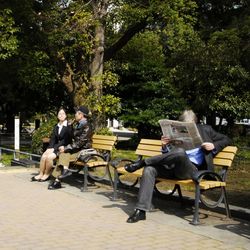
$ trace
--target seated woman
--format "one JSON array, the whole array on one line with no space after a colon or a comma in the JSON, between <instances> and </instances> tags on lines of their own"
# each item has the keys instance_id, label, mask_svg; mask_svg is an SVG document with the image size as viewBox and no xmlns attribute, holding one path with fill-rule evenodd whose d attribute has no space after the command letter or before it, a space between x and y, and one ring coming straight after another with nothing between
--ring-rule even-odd
<instances>
[{"instance_id":1,"label":"seated woman","mask_svg":"<svg viewBox=\"0 0 250 250\"><path fill-rule=\"evenodd\" d=\"M57 125L54 127L48 148L47 149L43 154L40 161L40 170L38 175L32 177L30 181L38 181L42 182L47 181L50 177L51 172L53 165L53 160L58 156L60 147L67 145L72 142L71 141L71 126L68 125L66 111L62 108L60 108L57 117L59 121Z\"/></svg>"}]
</instances>

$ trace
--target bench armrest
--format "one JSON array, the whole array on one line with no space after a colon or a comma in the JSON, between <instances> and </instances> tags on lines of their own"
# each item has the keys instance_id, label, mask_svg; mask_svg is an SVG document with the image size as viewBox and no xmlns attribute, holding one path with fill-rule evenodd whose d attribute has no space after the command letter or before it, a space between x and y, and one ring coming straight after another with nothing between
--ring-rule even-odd
<instances>
[{"instance_id":1,"label":"bench armrest","mask_svg":"<svg viewBox=\"0 0 250 250\"><path fill-rule=\"evenodd\" d=\"M80 161L84 163L87 163L91 158L95 158L96 157L100 158L104 161L105 161L107 160L105 156L105 155L100 154L96 153L92 153L90 154L82 155L81 154L77 160L78 161Z\"/></svg>"},{"instance_id":2,"label":"bench armrest","mask_svg":"<svg viewBox=\"0 0 250 250\"><path fill-rule=\"evenodd\" d=\"M122 162L131 162L131 163L135 162L129 159L115 158L117 159L113 159L110 163L110 164L113 168L117 169Z\"/></svg>"},{"instance_id":3,"label":"bench armrest","mask_svg":"<svg viewBox=\"0 0 250 250\"><path fill-rule=\"evenodd\" d=\"M207 170L200 170L202 171L198 171L194 173L192 179L197 183L201 183L199 182L203 179L210 180L216 180L223 181L221 176L218 174L214 172Z\"/></svg>"}]
</instances>

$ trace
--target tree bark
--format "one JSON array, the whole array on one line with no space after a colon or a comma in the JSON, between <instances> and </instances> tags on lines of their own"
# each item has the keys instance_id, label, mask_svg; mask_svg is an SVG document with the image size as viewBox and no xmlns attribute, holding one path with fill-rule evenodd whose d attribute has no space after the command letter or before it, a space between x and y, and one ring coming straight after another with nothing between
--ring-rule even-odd
<instances>
[{"instance_id":1,"label":"tree bark","mask_svg":"<svg viewBox=\"0 0 250 250\"><path fill-rule=\"evenodd\" d=\"M102 78L103 74L104 52L105 34L105 17L107 13L108 1L108 0L99 1L97 0L93 0L92 3L93 13L98 23L95 29L95 43L94 47L93 56L90 66L90 79L91 85L90 90L94 92L96 96L98 102L100 101L103 93L103 82ZM100 127L102 127L104 122L105 122L105 118L98 112L93 114L94 127L97 129Z\"/></svg>"}]
</instances>

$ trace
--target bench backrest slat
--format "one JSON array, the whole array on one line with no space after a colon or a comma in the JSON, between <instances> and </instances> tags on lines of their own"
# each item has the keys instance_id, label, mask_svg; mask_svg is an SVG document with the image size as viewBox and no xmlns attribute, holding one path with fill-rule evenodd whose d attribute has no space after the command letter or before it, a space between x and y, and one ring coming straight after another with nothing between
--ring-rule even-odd
<instances>
[{"instance_id":1,"label":"bench backrest slat","mask_svg":"<svg viewBox=\"0 0 250 250\"><path fill-rule=\"evenodd\" d=\"M137 147L135 154L137 155L144 156L153 156L161 154L161 142L160 140L146 139L141 139L141 140L138 146Z\"/></svg>"},{"instance_id":2,"label":"bench backrest slat","mask_svg":"<svg viewBox=\"0 0 250 250\"><path fill-rule=\"evenodd\" d=\"M232 153L222 151L220 152L216 155L216 158L226 159L233 160L235 155L236 154Z\"/></svg>"},{"instance_id":3,"label":"bench backrest slat","mask_svg":"<svg viewBox=\"0 0 250 250\"><path fill-rule=\"evenodd\" d=\"M213 160L214 165L219 166L231 167L232 163L232 160L228 159L217 159L216 156Z\"/></svg>"},{"instance_id":4,"label":"bench backrest slat","mask_svg":"<svg viewBox=\"0 0 250 250\"><path fill-rule=\"evenodd\" d=\"M92 138L92 146L94 149L103 150L112 151L113 147L115 144L117 140L117 138L116 136L102 135L98 135L94 134Z\"/></svg>"},{"instance_id":5,"label":"bench backrest slat","mask_svg":"<svg viewBox=\"0 0 250 250\"><path fill-rule=\"evenodd\" d=\"M151 157L151 156L155 156L161 154L161 152L157 151L143 150L136 150L136 154L140 156Z\"/></svg>"},{"instance_id":6,"label":"bench backrest slat","mask_svg":"<svg viewBox=\"0 0 250 250\"><path fill-rule=\"evenodd\" d=\"M214 165L219 166L231 167L233 160L237 151L237 147L233 146L226 146L222 151L217 154L213 160Z\"/></svg>"}]
</instances>

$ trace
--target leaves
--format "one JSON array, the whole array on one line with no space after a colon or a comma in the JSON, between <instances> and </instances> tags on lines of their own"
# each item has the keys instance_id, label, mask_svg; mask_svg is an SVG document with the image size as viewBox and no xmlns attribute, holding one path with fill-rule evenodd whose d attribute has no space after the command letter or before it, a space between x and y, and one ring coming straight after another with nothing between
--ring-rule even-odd
<instances>
[{"instance_id":1,"label":"leaves","mask_svg":"<svg viewBox=\"0 0 250 250\"><path fill-rule=\"evenodd\" d=\"M17 53L18 44L18 40L16 36L16 34L19 30L15 25L14 19L13 19L11 10L9 9L5 9L1 11L0 12L0 59L4 60L8 58Z\"/></svg>"}]
</instances>

